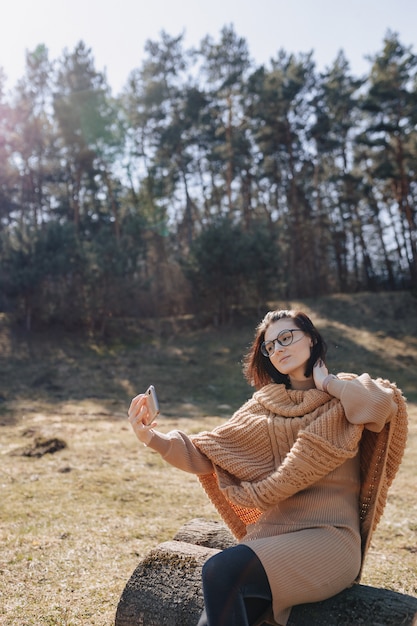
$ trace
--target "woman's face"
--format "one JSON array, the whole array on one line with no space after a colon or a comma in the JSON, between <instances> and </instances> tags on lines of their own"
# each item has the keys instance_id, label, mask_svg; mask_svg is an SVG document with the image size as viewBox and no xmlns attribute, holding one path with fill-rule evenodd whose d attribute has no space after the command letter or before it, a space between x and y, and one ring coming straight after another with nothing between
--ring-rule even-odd
<instances>
[{"instance_id":1,"label":"woman's face","mask_svg":"<svg viewBox=\"0 0 417 626\"><path fill-rule=\"evenodd\" d=\"M284 318L271 323L265 332L265 343L269 341L274 343L268 345L270 353L270 361L280 373L287 375L294 380L305 380L305 369L311 353L311 348L313 344L311 337L299 329L292 318ZM277 341L273 341L278 338L284 343L289 343L286 345L282 345ZM283 333L283 331L295 331L291 333Z\"/></svg>"}]
</instances>

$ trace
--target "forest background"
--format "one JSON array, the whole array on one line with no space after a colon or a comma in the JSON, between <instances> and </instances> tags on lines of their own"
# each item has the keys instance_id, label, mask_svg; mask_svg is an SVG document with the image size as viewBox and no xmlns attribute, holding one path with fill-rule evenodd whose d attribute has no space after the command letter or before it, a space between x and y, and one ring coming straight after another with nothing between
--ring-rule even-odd
<instances>
[{"instance_id":1,"label":"forest background","mask_svg":"<svg viewBox=\"0 0 417 626\"><path fill-rule=\"evenodd\" d=\"M159 41L147 41L145 61L133 70L123 91L114 97L104 75L95 69L93 53L83 42L53 61L43 43L27 55L26 72L10 95L5 95L4 74L0 73L0 311L29 328L56 325L71 329L85 327L105 333L111 319L196 314L203 320L223 324L241 307L257 309L267 300L375 290L417 289L416 197L417 193L417 56L389 31L379 52L370 59L369 75L355 78L342 51L326 72L316 72L313 54L289 54L281 49L268 65L254 66L245 40L230 26L224 26L217 41L207 35L196 49L184 49L183 36L173 37L163 31Z\"/></svg>"}]
</instances>

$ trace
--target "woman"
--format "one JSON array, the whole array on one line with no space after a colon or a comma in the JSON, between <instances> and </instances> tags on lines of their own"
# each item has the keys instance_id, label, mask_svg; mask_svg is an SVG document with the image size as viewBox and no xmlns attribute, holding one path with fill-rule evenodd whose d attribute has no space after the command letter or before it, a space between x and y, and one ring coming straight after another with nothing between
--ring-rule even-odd
<instances>
[{"instance_id":1,"label":"woman","mask_svg":"<svg viewBox=\"0 0 417 626\"><path fill-rule=\"evenodd\" d=\"M131 400L129 419L139 440L160 453L167 462L186 471L195 473L222 517L239 541L237 545L220 552L206 562L202 572L205 610L197 626L247 626L258 623L286 624L293 605L329 598L358 580L372 532L380 519L389 487L398 468L405 445L407 426L405 401L396 386L384 380L350 374L329 375L325 362L326 344L307 315L302 312L281 310L268 313L259 325L251 348L245 360L245 376L257 391L229 420L212 431L189 436L179 431L163 434L154 430L155 422L150 425L146 397L142 394Z\"/></svg>"}]
</instances>

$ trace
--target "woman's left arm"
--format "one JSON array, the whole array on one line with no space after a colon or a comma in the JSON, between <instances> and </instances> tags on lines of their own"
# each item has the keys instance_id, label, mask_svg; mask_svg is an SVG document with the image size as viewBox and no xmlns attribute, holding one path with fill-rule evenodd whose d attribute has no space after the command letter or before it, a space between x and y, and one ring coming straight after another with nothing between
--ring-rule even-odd
<instances>
[{"instance_id":1,"label":"woman's left arm","mask_svg":"<svg viewBox=\"0 0 417 626\"><path fill-rule=\"evenodd\" d=\"M397 411L397 407L394 397L393 389L389 386L385 386L381 381L372 379L366 372L358 377L349 380L336 378L329 379L327 386L327 392L332 395L340 399L345 412L346 417L352 424L362 424L369 430L376 432L380 432L386 423L390 421Z\"/></svg>"},{"instance_id":2,"label":"woman's left arm","mask_svg":"<svg viewBox=\"0 0 417 626\"><path fill-rule=\"evenodd\" d=\"M397 405L394 399L394 393L392 388L381 380L374 380L366 373L356 377L345 377L339 378L333 375L329 375L326 365L320 360L313 368L313 376L317 388L337 398L341 401L347 419L354 424L362 424L368 429L375 432L380 432L384 426L397 413Z\"/></svg>"}]
</instances>

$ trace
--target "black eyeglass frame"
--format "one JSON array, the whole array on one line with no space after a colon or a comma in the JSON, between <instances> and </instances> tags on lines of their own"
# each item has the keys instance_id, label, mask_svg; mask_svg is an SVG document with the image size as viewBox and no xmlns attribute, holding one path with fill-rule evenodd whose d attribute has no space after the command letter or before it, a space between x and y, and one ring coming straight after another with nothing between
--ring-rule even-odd
<instances>
[{"instance_id":1,"label":"black eyeglass frame","mask_svg":"<svg viewBox=\"0 0 417 626\"><path fill-rule=\"evenodd\" d=\"M270 358L275 353L276 349L276 341L280 346L285 347L291 345L294 341L294 337L293 333L298 331L304 333L303 329L296 328L291 329L286 329L282 330L274 340L264 341L261 345L260 350L264 357ZM286 333L290 333L292 339L288 343L284 343L280 340L280 336ZM271 353L268 352L266 346L271 343L274 349Z\"/></svg>"}]
</instances>

